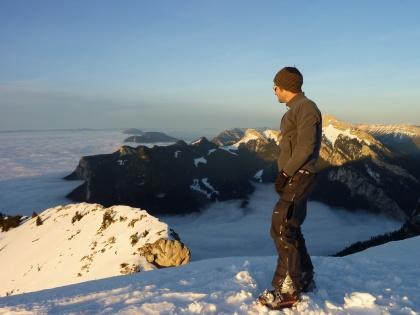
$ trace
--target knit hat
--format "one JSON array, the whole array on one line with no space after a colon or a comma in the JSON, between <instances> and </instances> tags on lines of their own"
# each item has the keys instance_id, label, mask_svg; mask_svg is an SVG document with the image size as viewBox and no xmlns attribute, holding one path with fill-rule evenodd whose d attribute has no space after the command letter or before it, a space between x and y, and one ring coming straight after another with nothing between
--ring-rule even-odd
<instances>
[{"instance_id":1,"label":"knit hat","mask_svg":"<svg viewBox=\"0 0 420 315\"><path fill-rule=\"evenodd\" d=\"M276 75L274 79L274 84L282 89L295 93L297 93L302 92L301 87L303 83L303 77L302 75L297 68L293 67L286 67L282 69L281 69Z\"/></svg>"}]
</instances>

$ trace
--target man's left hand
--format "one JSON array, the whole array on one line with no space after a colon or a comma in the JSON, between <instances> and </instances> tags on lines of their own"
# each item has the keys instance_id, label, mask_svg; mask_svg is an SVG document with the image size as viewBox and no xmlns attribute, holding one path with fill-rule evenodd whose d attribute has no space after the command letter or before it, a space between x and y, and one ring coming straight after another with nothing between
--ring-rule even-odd
<instances>
[{"instance_id":1,"label":"man's left hand","mask_svg":"<svg viewBox=\"0 0 420 315\"><path fill-rule=\"evenodd\" d=\"M278 194L280 194L283 188L286 184L289 178L289 177L286 173L282 172L280 172L275 182L275 189Z\"/></svg>"}]
</instances>

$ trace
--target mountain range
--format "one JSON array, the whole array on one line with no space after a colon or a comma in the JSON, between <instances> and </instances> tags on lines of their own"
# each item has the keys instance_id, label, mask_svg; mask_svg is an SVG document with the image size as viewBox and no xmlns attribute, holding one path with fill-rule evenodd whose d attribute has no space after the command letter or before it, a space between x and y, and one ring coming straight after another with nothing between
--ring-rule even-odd
<instances>
[{"instance_id":1,"label":"mountain range","mask_svg":"<svg viewBox=\"0 0 420 315\"><path fill-rule=\"evenodd\" d=\"M151 214L180 214L196 211L213 202L234 199L242 200L245 207L248 198L254 189L252 182L274 182L278 172L276 162L280 150L278 145L281 135L277 130L265 128L248 129L244 128L234 128L225 131L210 141L205 138L201 138L189 144L181 140L171 145L148 147L140 145L136 147L124 146L114 153L82 157L76 170L65 179L84 180L84 183L68 194L68 198L78 202L91 202L109 206L116 204L121 204L148 209ZM418 161L417 151L396 147L399 142L394 142L393 146L387 146L380 140L381 136L365 126L348 124L326 114L323 118L323 137L318 166L317 184L310 199L352 211L363 209L377 213L385 213L404 222L410 216L420 195L420 167ZM415 142L420 132L414 127L404 134ZM393 130L402 133L403 127L388 129L387 136L391 135Z\"/></svg>"}]
</instances>

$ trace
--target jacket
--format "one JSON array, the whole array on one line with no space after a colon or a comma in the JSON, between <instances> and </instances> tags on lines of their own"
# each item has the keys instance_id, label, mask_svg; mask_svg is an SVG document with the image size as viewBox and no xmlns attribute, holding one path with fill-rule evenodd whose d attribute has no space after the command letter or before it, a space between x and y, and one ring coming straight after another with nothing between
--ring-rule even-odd
<instances>
[{"instance_id":1,"label":"jacket","mask_svg":"<svg viewBox=\"0 0 420 315\"><path fill-rule=\"evenodd\" d=\"M281 152L278 159L278 170L286 173L287 175L292 176L298 171L302 169L315 174L317 170L315 165L319 155L322 137L322 116L320 111L315 103L306 97L304 93L300 92L289 101L286 105L289 109L284 115L281 121L280 128L282 137L280 141L280 146Z\"/></svg>"}]
</instances>

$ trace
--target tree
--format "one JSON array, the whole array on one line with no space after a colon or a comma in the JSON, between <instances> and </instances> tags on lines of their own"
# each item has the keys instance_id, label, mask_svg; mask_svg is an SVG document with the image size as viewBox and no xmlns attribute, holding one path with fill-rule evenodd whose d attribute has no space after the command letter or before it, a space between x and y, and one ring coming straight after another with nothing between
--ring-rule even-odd
<instances>
[{"instance_id":1,"label":"tree","mask_svg":"<svg viewBox=\"0 0 420 315\"><path fill-rule=\"evenodd\" d=\"M42 219L38 216L37 215L36 224L38 226L39 226L43 224Z\"/></svg>"}]
</instances>

